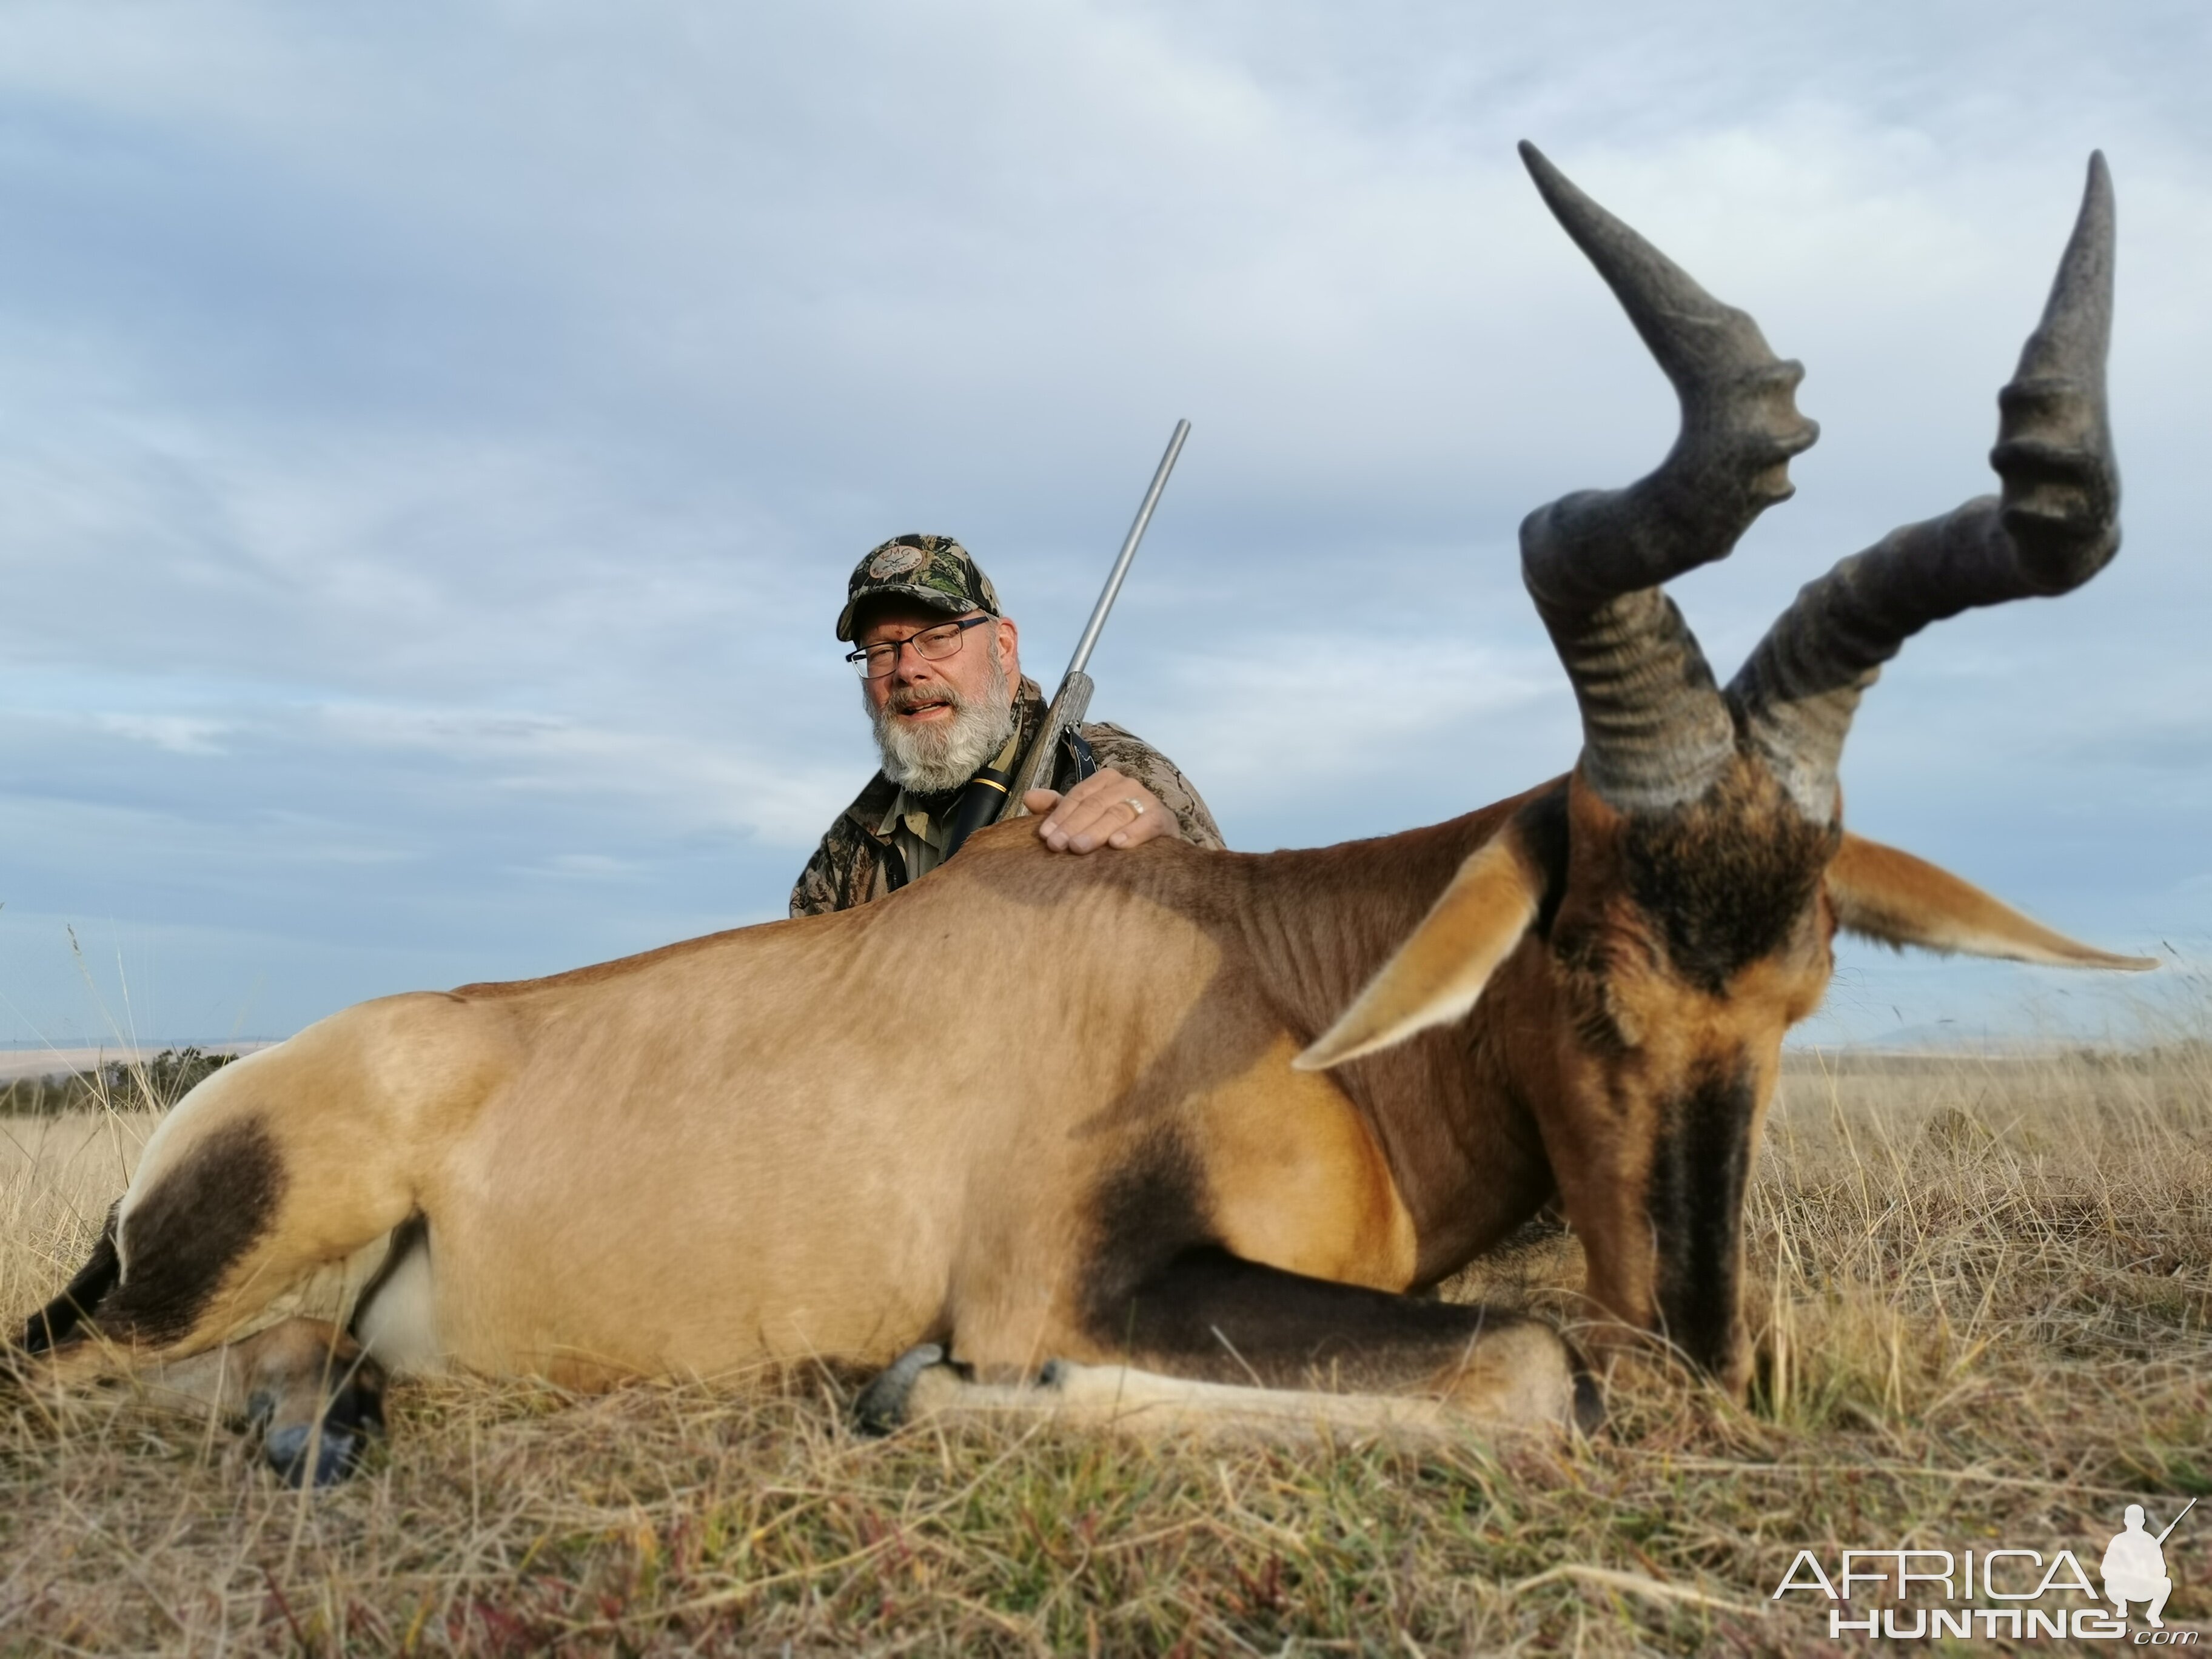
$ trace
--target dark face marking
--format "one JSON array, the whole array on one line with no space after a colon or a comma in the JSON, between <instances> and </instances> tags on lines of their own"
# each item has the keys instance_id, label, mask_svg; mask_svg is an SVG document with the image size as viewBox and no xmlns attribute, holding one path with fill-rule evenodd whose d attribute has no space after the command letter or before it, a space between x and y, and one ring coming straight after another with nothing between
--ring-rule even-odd
<instances>
[{"instance_id":1,"label":"dark face marking","mask_svg":"<svg viewBox=\"0 0 2212 1659\"><path fill-rule=\"evenodd\" d=\"M1719 1375L1733 1360L1738 1312L1742 1201L1748 1178L1756 1100L1751 1069L1740 1057L1704 1068L1686 1092L1664 1103L1644 1201L1657 1253L1655 1303L1665 1334L1693 1363Z\"/></svg>"},{"instance_id":2,"label":"dark face marking","mask_svg":"<svg viewBox=\"0 0 2212 1659\"><path fill-rule=\"evenodd\" d=\"M116 1217L118 1206L111 1206L100 1235L89 1258L57 1297L28 1318L22 1339L23 1351L33 1355L45 1352L68 1338L84 1319L94 1313L103 1297L113 1288L119 1273L119 1260L116 1246Z\"/></svg>"},{"instance_id":3,"label":"dark face marking","mask_svg":"<svg viewBox=\"0 0 2212 1659\"><path fill-rule=\"evenodd\" d=\"M137 1203L123 1222L122 1253L128 1272L100 1307L96 1324L110 1339L160 1346L188 1335L230 1269L272 1225L286 1185L286 1173L272 1139L258 1118L234 1121L207 1136Z\"/></svg>"},{"instance_id":4,"label":"dark face marking","mask_svg":"<svg viewBox=\"0 0 2212 1659\"><path fill-rule=\"evenodd\" d=\"M1630 819L1622 842L1621 866L1630 895L1657 926L1673 968L1690 984L1711 995L1723 996L1731 978L1753 961L1780 954L1816 908L1819 884L1842 839L1839 824L1814 824L1803 818L1763 772L1742 767L1723 778L1703 800L1680 812Z\"/></svg>"}]
</instances>

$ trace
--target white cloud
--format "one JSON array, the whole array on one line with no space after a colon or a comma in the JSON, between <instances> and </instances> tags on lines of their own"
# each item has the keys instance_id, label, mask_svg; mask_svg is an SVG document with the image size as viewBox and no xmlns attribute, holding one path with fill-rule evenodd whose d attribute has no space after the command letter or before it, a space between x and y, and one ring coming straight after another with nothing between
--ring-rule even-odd
<instances>
[{"instance_id":1,"label":"white cloud","mask_svg":"<svg viewBox=\"0 0 2212 1659\"><path fill-rule=\"evenodd\" d=\"M94 717L97 728L135 742L146 743L179 755L219 755L225 751L216 740L232 729L228 722L190 715L106 714Z\"/></svg>"},{"instance_id":2,"label":"white cloud","mask_svg":"<svg viewBox=\"0 0 2212 1659\"><path fill-rule=\"evenodd\" d=\"M532 796L623 797L653 816L665 832L739 834L787 849L810 852L830 818L849 799L855 787L849 768L796 759L754 738L735 737L712 744L659 732L611 729L556 716L460 709L426 709L385 705L353 705L318 710L317 726L331 740L355 750L419 752L466 769L471 787Z\"/></svg>"}]
</instances>

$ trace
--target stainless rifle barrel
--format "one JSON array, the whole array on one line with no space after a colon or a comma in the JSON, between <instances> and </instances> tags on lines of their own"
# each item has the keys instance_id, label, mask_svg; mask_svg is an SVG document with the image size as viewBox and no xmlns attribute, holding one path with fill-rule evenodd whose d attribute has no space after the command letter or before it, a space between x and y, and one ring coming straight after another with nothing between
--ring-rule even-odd
<instances>
[{"instance_id":1,"label":"stainless rifle barrel","mask_svg":"<svg viewBox=\"0 0 2212 1659\"><path fill-rule=\"evenodd\" d=\"M1190 428L1190 422L1179 418L1163 457L1122 545L1103 591L1080 637L1066 672L1069 677L1084 672Z\"/></svg>"},{"instance_id":2,"label":"stainless rifle barrel","mask_svg":"<svg viewBox=\"0 0 2212 1659\"><path fill-rule=\"evenodd\" d=\"M2195 1507L2197 1499L2192 1497L2189 1503L2156 1538L2154 1541L2161 1546L2190 1510Z\"/></svg>"}]
</instances>

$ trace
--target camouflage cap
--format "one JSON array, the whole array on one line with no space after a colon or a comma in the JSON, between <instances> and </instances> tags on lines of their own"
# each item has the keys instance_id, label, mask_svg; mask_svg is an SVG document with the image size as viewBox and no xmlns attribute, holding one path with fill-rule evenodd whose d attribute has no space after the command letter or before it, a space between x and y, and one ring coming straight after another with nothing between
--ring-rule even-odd
<instances>
[{"instance_id":1,"label":"camouflage cap","mask_svg":"<svg viewBox=\"0 0 2212 1659\"><path fill-rule=\"evenodd\" d=\"M904 598L956 615L978 609L995 617L1002 613L994 588L963 547L950 537L917 532L896 536L872 550L855 568L848 582L848 600L838 617L836 637L842 641L852 641L855 612L863 602L879 598Z\"/></svg>"}]
</instances>

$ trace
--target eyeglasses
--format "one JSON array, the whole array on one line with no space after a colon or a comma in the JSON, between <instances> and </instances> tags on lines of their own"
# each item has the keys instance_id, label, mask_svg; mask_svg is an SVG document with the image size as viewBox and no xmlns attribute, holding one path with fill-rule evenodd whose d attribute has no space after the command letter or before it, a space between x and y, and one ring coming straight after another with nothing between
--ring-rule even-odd
<instances>
[{"instance_id":1,"label":"eyeglasses","mask_svg":"<svg viewBox=\"0 0 2212 1659\"><path fill-rule=\"evenodd\" d=\"M864 680L889 677L895 670L902 647L910 648L923 660L942 660L959 652L965 630L996 620L987 614L931 628L904 639L856 648L844 657Z\"/></svg>"}]
</instances>

